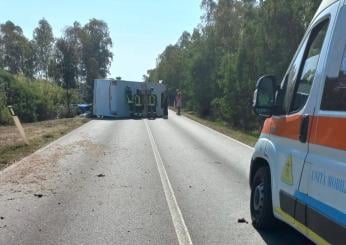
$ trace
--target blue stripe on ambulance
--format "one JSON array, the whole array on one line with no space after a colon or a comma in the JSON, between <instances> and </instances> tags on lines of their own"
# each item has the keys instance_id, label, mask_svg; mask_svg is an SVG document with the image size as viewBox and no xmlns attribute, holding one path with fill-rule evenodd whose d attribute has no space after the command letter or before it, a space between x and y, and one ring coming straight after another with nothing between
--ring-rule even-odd
<instances>
[{"instance_id":1,"label":"blue stripe on ambulance","mask_svg":"<svg viewBox=\"0 0 346 245\"><path fill-rule=\"evenodd\" d=\"M337 223L338 223L343 226L346 227L346 214L336 209L317 200L305 194L300 192L296 192L294 196L297 200L301 201L322 214Z\"/></svg>"}]
</instances>

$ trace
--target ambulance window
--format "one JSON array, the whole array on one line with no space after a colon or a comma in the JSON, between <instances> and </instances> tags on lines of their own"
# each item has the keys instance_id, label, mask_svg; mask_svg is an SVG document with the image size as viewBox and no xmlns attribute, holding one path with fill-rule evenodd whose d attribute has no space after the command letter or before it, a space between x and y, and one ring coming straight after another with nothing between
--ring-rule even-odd
<instances>
[{"instance_id":1,"label":"ambulance window","mask_svg":"<svg viewBox=\"0 0 346 245\"><path fill-rule=\"evenodd\" d=\"M284 113L285 114L289 112L290 107L292 99L294 93L295 83L298 73L300 64L301 64L303 57L305 48L307 41L305 41L298 52L293 63L285 77L278 94L276 103L279 105L280 109L280 113Z\"/></svg>"},{"instance_id":2,"label":"ambulance window","mask_svg":"<svg viewBox=\"0 0 346 245\"><path fill-rule=\"evenodd\" d=\"M326 20L321 23L312 30L304 56L303 62L298 75L298 78L295 89L296 89L291 106L290 112L296 112L303 108L309 96L312 85L315 75L318 63L323 45L328 28L329 20Z\"/></svg>"},{"instance_id":3,"label":"ambulance window","mask_svg":"<svg viewBox=\"0 0 346 245\"><path fill-rule=\"evenodd\" d=\"M334 111L346 111L346 50L345 48L344 56L342 60L339 74L338 78L327 78L322 99L321 109L323 110Z\"/></svg>"}]
</instances>

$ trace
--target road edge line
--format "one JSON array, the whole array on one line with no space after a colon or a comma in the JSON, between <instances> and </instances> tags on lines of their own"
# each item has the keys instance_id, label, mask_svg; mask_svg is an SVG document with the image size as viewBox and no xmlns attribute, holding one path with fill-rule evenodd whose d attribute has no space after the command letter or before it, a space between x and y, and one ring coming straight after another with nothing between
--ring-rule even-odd
<instances>
[{"instance_id":1,"label":"road edge line","mask_svg":"<svg viewBox=\"0 0 346 245\"><path fill-rule=\"evenodd\" d=\"M153 151L158 170L163 188L173 223L175 229L179 244L182 245L193 245L191 238L183 217L182 213L178 204L171 184L169 179L165 168L160 154L156 143L149 126L146 119L144 123L146 127L151 145L152 151Z\"/></svg>"}]
</instances>

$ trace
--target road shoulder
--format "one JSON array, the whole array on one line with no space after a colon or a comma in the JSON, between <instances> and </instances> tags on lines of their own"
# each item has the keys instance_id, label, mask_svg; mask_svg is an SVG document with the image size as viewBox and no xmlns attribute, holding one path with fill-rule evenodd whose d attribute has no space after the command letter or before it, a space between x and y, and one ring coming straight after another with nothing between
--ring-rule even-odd
<instances>
[{"instance_id":1,"label":"road shoulder","mask_svg":"<svg viewBox=\"0 0 346 245\"><path fill-rule=\"evenodd\" d=\"M69 118L65 119L60 119L31 123L23 124L24 129L29 140L30 145L26 145L21 138L15 126L0 126L0 171L6 168L14 163L19 161L25 157L33 153L39 149L60 138L65 135L89 121L89 119L83 118Z\"/></svg>"},{"instance_id":2,"label":"road shoulder","mask_svg":"<svg viewBox=\"0 0 346 245\"><path fill-rule=\"evenodd\" d=\"M251 147L253 147L256 143L259 136L259 132L246 132L243 130L237 129L232 127L225 122L219 120L219 121L215 120L211 120L199 117L196 113L189 111L184 111L183 110L182 115L183 116L205 126L218 132L233 139L238 141ZM171 113L175 113L174 108L170 108Z\"/></svg>"}]
</instances>

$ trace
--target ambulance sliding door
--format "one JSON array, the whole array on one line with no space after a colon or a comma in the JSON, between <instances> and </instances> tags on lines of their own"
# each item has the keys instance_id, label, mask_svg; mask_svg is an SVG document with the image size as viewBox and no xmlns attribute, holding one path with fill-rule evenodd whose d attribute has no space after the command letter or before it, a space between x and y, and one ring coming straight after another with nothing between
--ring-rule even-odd
<instances>
[{"instance_id":1,"label":"ambulance sliding door","mask_svg":"<svg viewBox=\"0 0 346 245\"><path fill-rule=\"evenodd\" d=\"M310 130L309 151L306 162L306 167L302 181L302 188L307 189L307 195L300 195L304 201L306 213L306 225L309 229L311 233L316 233L322 238L334 244L346 244L346 27L346 6L343 6L338 14L330 46L328 52L324 71L320 74L321 80L317 102L315 115ZM329 14L332 16L336 15L336 11Z\"/></svg>"},{"instance_id":2,"label":"ambulance sliding door","mask_svg":"<svg viewBox=\"0 0 346 245\"><path fill-rule=\"evenodd\" d=\"M306 225L305 212L302 200L298 199L301 182L302 173L305 168L305 162L309 149L309 126L314 117L314 113L320 76L320 72L323 68L330 39L328 35L332 30L332 23L328 14L323 17L315 21L308 31L297 54L290 67L282 85L282 103L281 101L283 115L273 116L271 128L272 136L271 140L275 145L277 153L277 158L275 162L277 165L278 190L279 208L275 207L275 211L285 217L290 216L291 220L295 220L294 225L301 224ZM299 226L300 230L304 233L308 231L305 226ZM303 194L307 193L307 189L302 189Z\"/></svg>"}]
</instances>

